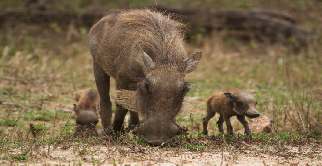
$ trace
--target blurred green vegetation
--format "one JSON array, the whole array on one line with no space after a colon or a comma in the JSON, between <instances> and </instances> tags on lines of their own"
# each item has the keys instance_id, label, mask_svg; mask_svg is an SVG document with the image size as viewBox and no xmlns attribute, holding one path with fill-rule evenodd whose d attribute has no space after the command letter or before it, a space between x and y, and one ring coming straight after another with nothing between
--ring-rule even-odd
<instances>
[{"instance_id":1,"label":"blurred green vegetation","mask_svg":"<svg viewBox=\"0 0 322 166\"><path fill-rule=\"evenodd\" d=\"M175 0L67 0L69 1L63 0L6 0L2 0L0 3L0 9L7 9L24 8L27 3L33 2L45 5L52 9L57 10L66 10L81 11L90 7L101 7L106 9L113 8L125 8L130 7L130 8L151 6L152 5L161 5L182 8L193 8L200 9L212 8L221 9L226 8L230 9L237 8L246 8L261 7L276 8L276 9L287 6L292 9L297 9L303 11L312 8L321 8L321 1L315 0L274 0L270 1L264 0L208 0L179 0L181 1Z\"/></svg>"}]
</instances>

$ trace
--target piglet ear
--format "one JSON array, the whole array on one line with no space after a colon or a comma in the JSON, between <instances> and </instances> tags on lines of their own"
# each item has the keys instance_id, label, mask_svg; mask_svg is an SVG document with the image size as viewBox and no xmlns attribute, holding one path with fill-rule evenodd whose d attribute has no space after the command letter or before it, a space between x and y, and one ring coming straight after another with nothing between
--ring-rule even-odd
<instances>
[{"instance_id":1,"label":"piglet ear","mask_svg":"<svg viewBox=\"0 0 322 166\"><path fill-rule=\"evenodd\" d=\"M116 103L124 108L130 110L128 111L138 112L136 108L136 91L125 90L121 89L123 90L117 90L116 93L115 101Z\"/></svg>"},{"instance_id":2,"label":"piglet ear","mask_svg":"<svg viewBox=\"0 0 322 166\"><path fill-rule=\"evenodd\" d=\"M233 94L230 92L225 92L224 95L228 98L229 102L230 103L232 107L232 111L233 111L238 115L242 115L241 110L240 112L240 108L239 110L236 105L237 99L237 97Z\"/></svg>"},{"instance_id":3,"label":"piglet ear","mask_svg":"<svg viewBox=\"0 0 322 166\"><path fill-rule=\"evenodd\" d=\"M224 95L232 102L233 102L237 101L237 97L231 93L229 92L225 92Z\"/></svg>"},{"instance_id":4,"label":"piglet ear","mask_svg":"<svg viewBox=\"0 0 322 166\"><path fill-rule=\"evenodd\" d=\"M201 51L198 51L194 52L191 56L191 57L185 59L184 61L185 65L185 70L184 68L185 73L189 73L196 69L196 68L199 63L201 59L202 55Z\"/></svg>"}]
</instances>

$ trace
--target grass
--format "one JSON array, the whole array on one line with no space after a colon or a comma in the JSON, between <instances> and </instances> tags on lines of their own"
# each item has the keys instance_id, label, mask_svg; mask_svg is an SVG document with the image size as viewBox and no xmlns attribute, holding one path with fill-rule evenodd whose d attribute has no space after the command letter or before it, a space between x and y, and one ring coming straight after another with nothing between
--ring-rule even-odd
<instances>
[{"instance_id":1,"label":"grass","mask_svg":"<svg viewBox=\"0 0 322 166\"><path fill-rule=\"evenodd\" d=\"M17 126L17 120L9 119L3 119L1 120L0 121L0 126L14 127Z\"/></svg>"},{"instance_id":2,"label":"grass","mask_svg":"<svg viewBox=\"0 0 322 166\"><path fill-rule=\"evenodd\" d=\"M18 161L26 161L28 158L28 154L27 153L24 153L20 154L11 156L11 159Z\"/></svg>"}]
</instances>

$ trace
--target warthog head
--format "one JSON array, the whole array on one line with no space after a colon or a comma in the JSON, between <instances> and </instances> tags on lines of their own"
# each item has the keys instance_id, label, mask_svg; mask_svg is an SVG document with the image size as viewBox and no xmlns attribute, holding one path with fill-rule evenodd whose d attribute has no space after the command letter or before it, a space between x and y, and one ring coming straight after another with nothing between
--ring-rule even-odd
<instances>
[{"instance_id":1,"label":"warthog head","mask_svg":"<svg viewBox=\"0 0 322 166\"><path fill-rule=\"evenodd\" d=\"M224 93L227 98L228 96L228 98L230 102L233 107L233 111L238 115L245 115L250 118L255 118L261 115L257 112L256 107L257 102L256 101L254 97L251 93L244 92L240 92L236 93L226 92L228 93Z\"/></svg>"},{"instance_id":2,"label":"warthog head","mask_svg":"<svg viewBox=\"0 0 322 166\"><path fill-rule=\"evenodd\" d=\"M151 144L157 145L167 141L170 138L180 133L180 127L175 123L175 118L181 108L184 97L189 90L189 84L185 80L185 75L195 69L201 58L201 52L196 52L190 57L183 60L182 65L171 65L167 64L163 65L157 65L145 52L143 57L145 77L138 82L136 91L126 91L122 90L118 91L116 102L128 109L134 111L139 112L142 118L140 126L134 131L147 142Z\"/></svg>"}]
</instances>

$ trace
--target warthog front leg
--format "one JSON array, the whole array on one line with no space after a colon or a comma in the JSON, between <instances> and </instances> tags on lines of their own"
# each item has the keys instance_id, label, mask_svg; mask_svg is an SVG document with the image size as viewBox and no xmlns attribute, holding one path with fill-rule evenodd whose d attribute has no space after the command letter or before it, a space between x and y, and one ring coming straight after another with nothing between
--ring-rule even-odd
<instances>
[{"instance_id":1,"label":"warthog front leg","mask_svg":"<svg viewBox=\"0 0 322 166\"><path fill-rule=\"evenodd\" d=\"M139 117L138 113L130 111L129 126L127 127L131 130L132 130L136 127L139 126Z\"/></svg>"},{"instance_id":2,"label":"warthog front leg","mask_svg":"<svg viewBox=\"0 0 322 166\"><path fill-rule=\"evenodd\" d=\"M94 62L93 66L95 79L97 88L100 98L100 112L101 122L105 132L109 132L111 123L112 111L112 107L110 99L109 90L110 92L110 76L106 74L100 66Z\"/></svg>"},{"instance_id":3,"label":"warthog front leg","mask_svg":"<svg viewBox=\"0 0 322 166\"><path fill-rule=\"evenodd\" d=\"M129 110L128 110L124 108L120 105L117 104L117 109L115 115L114 121L113 123L113 127L114 131L118 132L122 130L123 129L123 125L124 121L126 115ZM139 117L137 112L134 112L130 111L129 126L130 131L132 129L133 129L139 125ZM131 89L130 83L125 81L119 81L121 80L117 81L117 89L119 90L123 89L127 90L131 90L135 89L132 87Z\"/></svg>"},{"instance_id":4,"label":"warthog front leg","mask_svg":"<svg viewBox=\"0 0 322 166\"><path fill-rule=\"evenodd\" d=\"M118 132L124 129L123 125L125 117L128 111L128 110L119 105L116 105L117 109L116 111L114 120L113 125L113 130L117 132ZM136 127L139 126L139 118L138 113L130 111L130 115L128 127L131 131L132 130Z\"/></svg>"},{"instance_id":5,"label":"warthog front leg","mask_svg":"<svg viewBox=\"0 0 322 166\"><path fill-rule=\"evenodd\" d=\"M123 108L123 107L117 104L116 106L116 110L113 124L113 130L116 132L121 132L119 131L123 130L123 125L124 119L128 110Z\"/></svg>"},{"instance_id":6,"label":"warthog front leg","mask_svg":"<svg viewBox=\"0 0 322 166\"><path fill-rule=\"evenodd\" d=\"M217 122L217 126L219 130L219 131L222 135L224 133L223 122L224 124L224 119L222 115L221 114Z\"/></svg>"},{"instance_id":7,"label":"warthog front leg","mask_svg":"<svg viewBox=\"0 0 322 166\"><path fill-rule=\"evenodd\" d=\"M245 134L247 135L251 135L251 131L249 127L248 123L245 118L245 116L240 115L238 116L237 117L237 118L243 126L245 130Z\"/></svg>"},{"instance_id":8,"label":"warthog front leg","mask_svg":"<svg viewBox=\"0 0 322 166\"><path fill-rule=\"evenodd\" d=\"M224 116L225 124L226 122L227 132L229 135L233 135L233 128L231 124L230 117L228 116Z\"/></svg>"}]
</instances>

